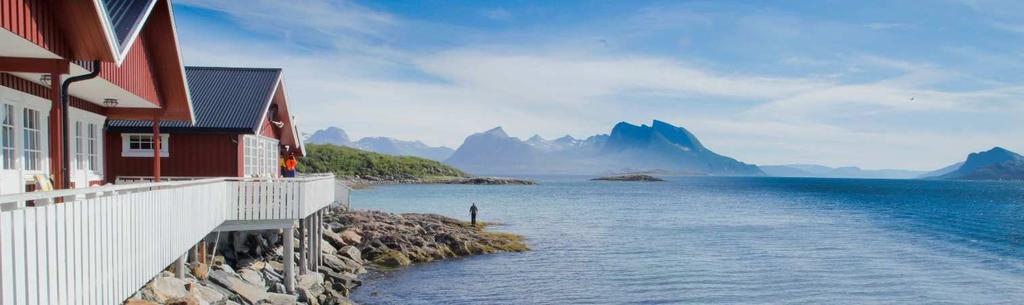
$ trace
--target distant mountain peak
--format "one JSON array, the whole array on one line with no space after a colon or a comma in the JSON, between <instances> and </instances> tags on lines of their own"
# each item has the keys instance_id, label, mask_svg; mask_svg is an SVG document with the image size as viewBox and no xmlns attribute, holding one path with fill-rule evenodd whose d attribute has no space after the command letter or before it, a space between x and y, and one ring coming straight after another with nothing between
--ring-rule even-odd
<instances>
[{"instance_id":1,"label":"distant mountain peak","mask_svg":"<svg viewBox=\"0 0 1024 305\"><path fill-rule=\"evenodd\" d=\"M1024 162L1024 156L998 146L986 151L970 153L965 161L955 170L937 177L945 179L976 179L980 180L991 179L1024 179L1024 176L1018 177L1020 169L1020 165Z\"/></svg>"},{"instance_id":2,"label":"distant mountain peak","mask_svg":"<svg viewBox=\"0 0 1024 305\"><path fill-rule=\"evenodd\" d=\"M310 143L320 144L347 145L351 142L349 137L343 129L332 126L325 129L319 130L308 137L306 141Z\"/></svg>"},{"instance_id":3,"label":"distant mountain peak","mask_svg":"<svg viewBox=\"0 0 1024 305\"><path fill-rule=\"evenodd\" d=\"M332 126L315 132L307 138L307 143L320 144L331 144L339 146L345 146L363 150L391 155L402 155L415 156L440 161L447 159L455 151L447 147L431 147L418 140L412 141L405 141L389 137L365 137L356 141L351 141L343 129Z\"/></svg>"},{"instance_id":4,"label":"distant mountain peak","mask_svg":"<svg viewBox=\"0 0 1024 305\"><path fill-rule=\"evenodd\" d=\"M634 168L640 170L663 170L680 173L696 173L716 175L764 175L757 167L715 153L703 147L697 139L685 129L660 121L654 121L652 125L635 125L625 122L616 123L610 135L605 134L592 136L581 141L569 135L553 140L547 140L537 134L524 141L507 135L499 128L469 136L446 163L477 173L499 174L552 173L595 173L626 168Z\"/></svg>"},{"instance_id":5,"label":"distant mountain peak","mask_svg":"<svg viewBox=\"0 0 1024 305\"><path fill-rule=\"evenodd\" d=\"M508 137L507 133L505 132L501 126L500 126L493 128L484 132L483 134L495 136L504 137Z\"/></svg>"}]
</instances>

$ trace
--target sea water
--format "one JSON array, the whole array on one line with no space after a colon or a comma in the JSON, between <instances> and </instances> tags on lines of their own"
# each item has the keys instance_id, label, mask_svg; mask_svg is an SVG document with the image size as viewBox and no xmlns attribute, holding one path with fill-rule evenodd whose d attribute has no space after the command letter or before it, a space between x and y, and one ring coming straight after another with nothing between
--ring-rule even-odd
<instances>
[{"instance_id":1,"label":"sea water","mask_svg":"<svg viewBox=\"0 0 1024 305\"><path fill-rule=\"evenodd\" d=\"M540 186L384 185L352 194L354 209L436 213L467 220L470 203L477 203L482 221L502 223L489 229L524 235L533 251L469 257L422 264L370 277L354 292L354 300L366 304L891 304L1024 304L1024 183L920 180L689 177L671 178L666 182L594 182L582 177L540 177Z\"/></svg>"}]
</instances>

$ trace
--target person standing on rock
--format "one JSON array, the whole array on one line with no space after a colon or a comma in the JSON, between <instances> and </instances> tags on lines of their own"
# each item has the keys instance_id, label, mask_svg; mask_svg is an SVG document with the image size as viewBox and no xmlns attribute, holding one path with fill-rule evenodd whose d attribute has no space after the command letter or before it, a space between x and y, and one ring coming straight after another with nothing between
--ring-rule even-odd
<instances>
[{"instance_id":1,"label":"person standing on rock","mask_svg":"<svg viewBox=\"0 0 1024 305\"><path fill-rule=\"evenodd\" d=\"M476 226L476 221L478 209L474 202L471 206L470 208L471 220L471 225Z\"/></svg>"}]
</instances>

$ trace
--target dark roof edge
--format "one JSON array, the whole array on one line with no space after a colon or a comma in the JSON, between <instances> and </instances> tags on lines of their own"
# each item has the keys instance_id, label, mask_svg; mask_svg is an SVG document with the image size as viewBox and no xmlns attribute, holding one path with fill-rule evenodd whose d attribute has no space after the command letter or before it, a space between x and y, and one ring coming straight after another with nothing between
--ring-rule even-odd
<instances>
[{"instance_id":1,"label":"dark roof edge","mask_svg":"<svg viewBox=\"0 0 1024 305\"><path fill-rule=\"evenodd\" d=\"M283 70L282 68L266 67L229 67L207 66L184 66L185 69L190 69L213 70L252 70L273 71L277 71L279 72Z\"/></svg>"},{"instance_id":2,"label":"dark roof edge","mask_svg":"<svg viewBox=\"0 0 1024 305\"><path fill-rule=\"evenodd\" d=\"M161 127L159 132L164 133L173 134L178 133L185 134L189 133L210 134L256 134L256 131L246 128L223 128L201 127ZM108 127L106 131L117 133L140 133L151 134L153 131L151 127Z\"/></svg>"},{"instance_id":3,"label":"dark roof edge","mask_svg":"<svg viewBox=\"0 0 1024 305\"><path fill-rule=\"evenodd\" d=\"M279 88L283 86L283 73L279 72L275 80L273 87L270 91L268 95L265 99L267 101L263 104L260 117L253 128L254 133L258 133L262 127L263 123L267 118L269 112L269 108L273 102L274 97L276 94Z\"/></svg>"}]
</instances>

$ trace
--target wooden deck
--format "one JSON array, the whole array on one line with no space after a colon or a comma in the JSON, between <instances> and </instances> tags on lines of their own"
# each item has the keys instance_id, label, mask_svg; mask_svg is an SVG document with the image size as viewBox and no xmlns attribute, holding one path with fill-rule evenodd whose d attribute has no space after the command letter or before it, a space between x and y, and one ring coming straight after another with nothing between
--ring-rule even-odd
<instances>
[{"instance_id":1,"label":"wooden deck","mask_svg":"<svg viewBox=\"0 0 1024 305\"><path fill-rule=\"evenodd\" d=\"M251 179L221 178L155 183L145 183L0 196L0 304L117 304L129 297L153 277L177 260L208 233L228 229L233 224L247 224L257 229L262 223L272 227L286 225L290 233L297 220L306 219L332 204L348 205L348 188L337 186L333 176L278 179Z\"/></svg>"}]
</instances>

